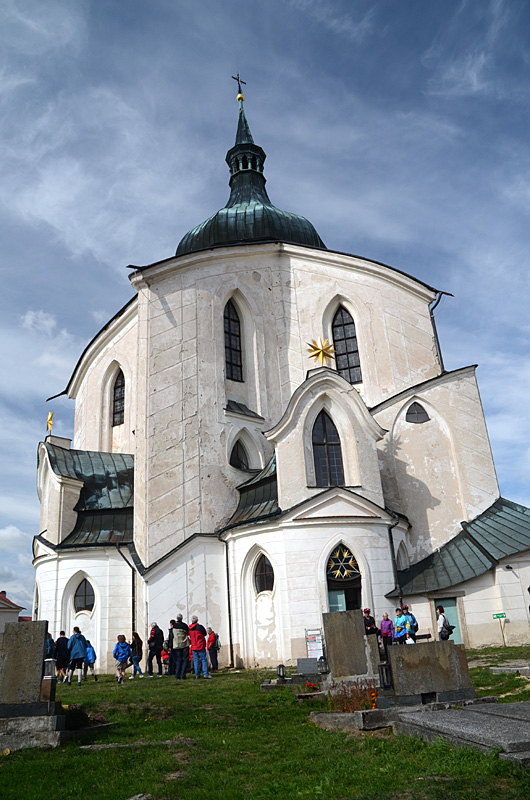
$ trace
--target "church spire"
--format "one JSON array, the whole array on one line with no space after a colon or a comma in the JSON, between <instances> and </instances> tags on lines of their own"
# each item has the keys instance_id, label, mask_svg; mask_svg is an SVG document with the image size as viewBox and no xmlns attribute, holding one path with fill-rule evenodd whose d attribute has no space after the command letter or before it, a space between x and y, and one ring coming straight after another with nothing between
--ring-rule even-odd
<instances>
[{"instance_id":1,"label":"church spire","mask_svg":"<svg viewBox=\"0 0 530 800\"><path fill-rule=\"evenodd\" d=\"M241 91L241 80L238 73L237 77L239 92L237 96L239 107L238 123L234 146L227 152L226 161L230 170L230 180L231 194L226 206L228 208L242 202L259 202L271 205L265 187L266 180L263 174L266 155L262 148L254 142L244 110L244 97Z\"/></svg>"},{"instance_id":2,"label":"church spire","mask_svg":"<svg viewBox=\"0 0 530 800\"><path fill-rule=\"evenodd\" d=\"M254 142L245 113L243 104L245 99L241 90L242 81L239 75L233 77L238 83L238 96L239 111L235 145L227 151L226 159L230 172L230 196L225 206L202 223L191 230L181 239L176 252L177 256L221 246L268 242L284 242L322 249L326 248L312 224L302 216L281 210L272 204L265 189L264 164L266 155L263 149Z\"/></svg>"}]
</instances>

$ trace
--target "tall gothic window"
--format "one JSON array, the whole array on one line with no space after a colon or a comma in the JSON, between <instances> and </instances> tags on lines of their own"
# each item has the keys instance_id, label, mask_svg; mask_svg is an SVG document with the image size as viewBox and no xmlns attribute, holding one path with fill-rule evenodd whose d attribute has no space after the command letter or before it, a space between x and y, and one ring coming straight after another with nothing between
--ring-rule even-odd
<instances>
[{"instance_id":1,"label":"tall gothic window","mask_svg":"<svg viewBox=\"0 0 530 800\"><path fill-rule=\"evenodd\" d=\"M226 368L226 378L234 381L243 382L242 357L241 328L239 316L235 307L230 299L224 309L225 360Z\"/></svg>"},{"instance_id":2,"label":"tall gothic window","mask_svg":"<svg viewBox=\"0 0 530 800\"><path fill-rule=\"evenodd\" d=\"M93 589L90 583L85 579L83 579L76 590L74 597L74 608L76 613L82 611L91 611L94 606L95 598Z\"/></svg>"},{"instance_id":3,"label":"tall gothic window","mask_svg":"<svg viewBox=\"0 0 530 800\"><path fill-rule=\"evenodd\" d=\"M322 409L315 422L312 434L312 441L316 481L316 485L320 487L344 485L344 474L340 440L337 429L326 411Z\"/></svg>"},{"instance_id":4,"label":"tall gothic window","mask_svg":"<svg viewBox=\"0 0 530 800\"><path fill-rule=\"evenodd\" d=\"M337 370L342 377L352 384L361 382L362 378L357 340L354 321L348 311L341 305L334 316L332 327L332 333L336 362Z\"/></svg>"},{"instance_id":5,"label":"tall gothic window","mask_svg":"<svg viewBox=\"0 0 530 800\"><path fill-rule=\"evenodd\" d=\"M114 383L113 392L112 423L113 427L124 423L125 384L123 372L120 370L117 375Z\"/></svg>"},{"instance_id":6,"label":"tall gothic window","mask_svg":"<svg viewBox=\"0 0 530 800\"><path fill-rule=\"evenodd\" d=\"M255 582L256 590L258 594L265 591L272 591L274 584L274 575L271 563L263 553L257 561L254 576L255 574Z\"/></svg>"}]
</instances>

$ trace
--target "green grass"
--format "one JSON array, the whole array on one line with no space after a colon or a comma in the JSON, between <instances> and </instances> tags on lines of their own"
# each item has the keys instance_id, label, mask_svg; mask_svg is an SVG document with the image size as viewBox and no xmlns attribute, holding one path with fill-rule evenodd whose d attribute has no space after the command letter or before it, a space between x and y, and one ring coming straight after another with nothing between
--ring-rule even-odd
<instances>
[{"instance_id":1,"label":"green grass","mask_svg":"<svg viewBox=\"0 0 530 800\"><path fill-rule=\"evenodd\" d=\"M253 800L307 798L374 800L490 800L519 800L530 796L530 772L473 750L455 749L441 741L429 744L417 739L385 733L352 735L321 730L309 722L309 712L316 706L298 705L289 687L266 693L258 691L262 675L252 672L218 674L212 681L134 680L118 686L110 676L80 687L58 686L58 699L65 704L81 702L87 710L102 713L109 721L118 723L93 739L98 742L163 741L181 736L174 746L161 745L101 751L81 750L79 741L54 750L22 750L0 758L0 797L4 800L48 800L51 796L66 799L124 800L140 793L148 793L154 798L185 798L189 800Z\"/></svg>"},{"instance_id":2,"label":"green grass","mask_svg":"<svg viewBox=\"0 0 530 800\"><path fill-rule=\"evenodd\" d=\"M496 647L491 647L480 649L471 650L471 649L466 650L467 660L481 660L486 661L493 666L499 666L508 661L519 661L526 664L530 663L530 646L519 646L517 647L508 647L504 648Z\"/></svg>"}]
</instances>

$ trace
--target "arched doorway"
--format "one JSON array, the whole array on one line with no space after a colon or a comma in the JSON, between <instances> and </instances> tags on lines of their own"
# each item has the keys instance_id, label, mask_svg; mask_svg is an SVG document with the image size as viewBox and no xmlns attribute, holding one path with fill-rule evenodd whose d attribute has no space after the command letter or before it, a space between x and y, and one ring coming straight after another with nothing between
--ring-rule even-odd
<instances>
[{"instance_id":1,"label":"arched doorway","mask_svg":"<svg viewBox=\"0 0 530 800\"><path fill-rule=\"evenodd\" d=\"M352 610L361 608L361 574L357 562L350 549L341 543L333 549L327 560L326 572L329 612Z\"/></svg>"}]
</instances>

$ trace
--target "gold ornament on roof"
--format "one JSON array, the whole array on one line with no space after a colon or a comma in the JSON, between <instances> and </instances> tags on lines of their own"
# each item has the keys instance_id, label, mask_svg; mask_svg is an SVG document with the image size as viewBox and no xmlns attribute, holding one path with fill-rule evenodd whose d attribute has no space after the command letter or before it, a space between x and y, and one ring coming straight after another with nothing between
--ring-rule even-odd
<instances>
[{"instance_id":1,"label":"gold ornament on roof","mask_svg":"<svg viewBox=\"0 0 530 800\"><path fill-rule=\"evenodd\" d=\"M320 336L318 340L313 340L307 343L308 347L309 357L314 359L316 363L320 362L320 366L324 366L324 360L327 364L336 357L334 355L335 351L332 345L327 338L323 340Z\"/></svg>"},{"instance_id":2,"label":"gold ornament on roof","mask_svg":"<svg viewBox=\"0 0 530 800\"><path fill-rule=\"evenodd\" d=\"M54 422L54 413L55 412L51 411L48 413L47 420L47 432L51 434L53 424Z\"/></svg>"}]
</instances>

